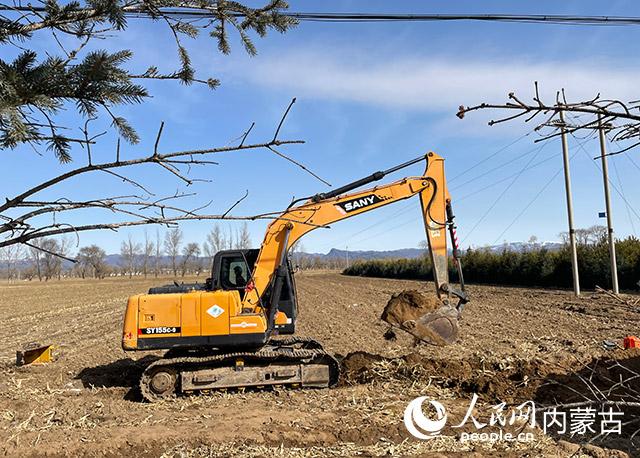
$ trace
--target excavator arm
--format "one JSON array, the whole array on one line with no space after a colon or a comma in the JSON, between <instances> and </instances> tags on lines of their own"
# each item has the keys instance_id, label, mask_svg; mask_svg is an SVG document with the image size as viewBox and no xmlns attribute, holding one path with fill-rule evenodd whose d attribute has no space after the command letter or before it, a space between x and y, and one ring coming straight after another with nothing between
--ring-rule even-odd
<instances>
[{"instance_id":1,"label":"excavator arm","mask_svg":"<svg viewBox=\"0 0 640 458\"><path fill-rule=\"evenodd\" d=\"M456 306L459 312L466 301L455 233L454 218L444 172L444 159L435 153L430 153L385 171L378 172L328 193L318 194L297 205L293 204L268 227L264 240L242 303L242 310L251 313L267 312L269 331L273 329L278 307L277 303L286 273L286 256L290 247L303 236L314 229L327 227L335 222L371 211L390 204L418 195L421 201L422 213L429 249L437 295L446 305L454 295L458 300ZM404 178L395 182L351 193L355 189L382 178L386 175L424 160L427 168L422 176ZM453 245L453 257L460 274L461 286L459 290L449 286L447 230L450 234Z\"/></svg>"}]
</instances>

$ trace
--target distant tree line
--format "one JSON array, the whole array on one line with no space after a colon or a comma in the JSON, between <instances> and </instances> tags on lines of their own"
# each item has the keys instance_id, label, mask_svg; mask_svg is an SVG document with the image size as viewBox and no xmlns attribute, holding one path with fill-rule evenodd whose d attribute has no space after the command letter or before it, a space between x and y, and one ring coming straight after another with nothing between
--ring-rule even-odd
<instances>
[{"instance_id":1,"label":"distant tree line","mask_svg":"<svg viewBox=\"0 0 640 458\"><path fill-rule=\"evenodd\" d=\"M34 246L26 248L22 245L12 245L0 249L0 276L8 281L36 279L42 281L67 277L94 278L104 278L108 276L150 276L170 275L175 276L198 275L210 269L213 257L218 251L226 249L244 249L251 248L251 236L246 222L240 228L224 230L218 224L214 225L203 243L185 242L183 231L177 227L166 231L163 235L157 230L152 238L145 230L144 239L138 240L130 234L120 245L119 265L110 265L107 261L107 253L103 248L95 244L81 247L74 253L73 241L70 237L56 238L41 238L33 241Z\"/></svg>"},{"instance_id":2,"label":"distant tree line","mask_svg":"<svg viewBox=\"0 0 640 458\"><path fill-rule=\"evenodd\" d=\"M484 248L467 250L462 257L463 270L465 281L472 283L523 286L534 286L572 288L572 278L570 248L566 242L560 249L550 250L531 242L528 247L521 251L514 251L506 247L501 252ZM578 247L578 260L581 285L585 288L593 288L597 285L608 288L611 283L609 249L605 232L597 226L580 232ZM347 275L403 279L432 279L431 263L426 256L415 259L377 260L357 262L342 272ZM631 236L616 242L618 273L620 287L629 290L639 289L640 276L640 239ZM457 272L451 262L449 268L451 280L457 281Z\"/></svg>"},{"instance_id":3,"label":"distant tree line","mask_svg":"<svg viewBox=\"0 0 640 458\"><path fill-rule=\"evenodd\" d=\"M303 243L298 239L289 249L289 258L292 265L295 269L302 270L315 270L319 269L336 270L342 270L346 265L344 259L336 258L324 258L318 255L306 253Z\"/></svg>"}]
</instances>

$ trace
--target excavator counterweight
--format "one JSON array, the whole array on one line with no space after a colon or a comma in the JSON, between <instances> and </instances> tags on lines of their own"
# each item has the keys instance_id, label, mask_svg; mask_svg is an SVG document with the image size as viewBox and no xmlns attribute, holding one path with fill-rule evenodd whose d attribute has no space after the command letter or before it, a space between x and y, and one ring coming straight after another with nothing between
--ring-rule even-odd
<instances>
[{"instance_id":1,"label":"excavator counterweight","mask_svg":"<svg viewBox=\"0 0 640 458\"><path fill-rule=\"evenodd\" d=\"M458 318L467 299L459 260L453 213L445 179L443 158L431 152L418 158L361 179L331 191L295 201L270 224L259 250L222 250L214 256L211 276L204 284L172 285L151 289L149 293L130 297L125 314L122 344L123 350L168 350L163 358L151 364L141 376L141 390L145 399L152 401L182 393L222 388L272 385L333 386L338 381L339 363L314 340L293 337L279 338L278 335L294 334L297 315L297 298L293 271L287 253L294 243L310 231L417 195L420 199L439 307L426 314L392 324L410 333L420 340L442 345L454 342L458 336ZM426 161L425 174L362 190L355 190L420 161ZM449 284L447 230L453 243L451 253L461 281L459 290Z\"/></svg>"}]
</instances>

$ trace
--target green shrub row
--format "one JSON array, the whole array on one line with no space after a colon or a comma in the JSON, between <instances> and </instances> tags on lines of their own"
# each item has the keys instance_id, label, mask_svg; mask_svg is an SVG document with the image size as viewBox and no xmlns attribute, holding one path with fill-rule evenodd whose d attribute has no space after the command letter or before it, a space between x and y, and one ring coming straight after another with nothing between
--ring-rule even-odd
<instances>
[{"instance_id":1,"label":"green shrub row","mask_svg":"<svg viewBox=\"0 0 640 458\"><path fill-rule=\"evenodd\" d=\"M512 251L507 249L497 252L486 249L468 249L461 258L465 282L521 286L572 287L572 277L569 245L557 250L548 250L544 248L533 248L520 252ZM344 275L405 279L432 279L431 264L427 257L416 259L373 260L357 262L343 271ZM581 287L591 289L597 285L610 288L611 280L608 243L602 241L597 243L578 245L578 261ZM618 274L620 288L629 290L638 289L640 278L640 240L633 236L616 242ZM451 279L457 282L457 272L451 263L449 267Z\"/></svg>"}]
</instances>

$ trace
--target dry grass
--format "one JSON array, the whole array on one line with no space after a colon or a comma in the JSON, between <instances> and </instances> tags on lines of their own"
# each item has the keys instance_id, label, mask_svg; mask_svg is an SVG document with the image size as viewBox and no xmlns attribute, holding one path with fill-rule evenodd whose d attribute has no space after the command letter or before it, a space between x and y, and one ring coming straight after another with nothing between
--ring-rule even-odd
<instances>
[{"instance_id":1,"label":"dry grass","mask_svg":"<svg viewBox=\"0 0 640 458\"><path fill-rule=\"evenodd\" d=\"M426 443L410 439L401 419L405 406L418 395L428 395L446 401L454 416L464 414L469 398L445 386L450 373L407 365L402 357L413 352L435 361L480 361L476 372L485 377L499 377L520 361L544 360L552 363L575 352L581 359L599 355L603 338L618 338L640 328L639 315L610 297L575 300L566 292L482 287L471 287L472 299L461 327L462 342L446 348L413 347L411 339L401 336L393 343L383 338L386 327L378 318L391 293L410 288L431 292L431 285L415 282L343 277L333 273L303 273L297 277L301 308L298 333L321 340L330 351L341 354L361 350L387 357L371 365L367 381L330 390L277 390L214 393L150 405L141 403L136 389L137 377L146 363L145 354L124 353L120 347L122 316L127 297L169 280L143 279L67 280L60 282L0 285L0 421L0 448L10 456L64 455L111 456L339 456L426 455L437 452L453 457L475 452L485 457L499 452L504 456L564 456L552 439L537 433L535 444L461 444L454 433ZM30 341L56 344L60 358L49 366L14 368L15 349Z\"/></svg>"}]
</instances>

